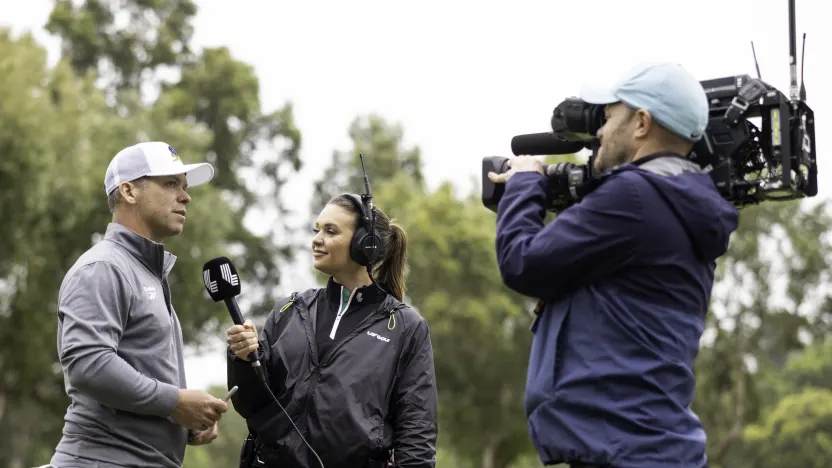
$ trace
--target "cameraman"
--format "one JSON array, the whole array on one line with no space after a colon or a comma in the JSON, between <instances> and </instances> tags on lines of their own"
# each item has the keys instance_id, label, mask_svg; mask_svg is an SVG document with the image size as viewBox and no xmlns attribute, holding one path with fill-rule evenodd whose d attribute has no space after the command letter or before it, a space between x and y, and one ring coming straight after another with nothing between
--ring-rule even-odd
<instances>
[{"instance_id":1,"label":"cameraman","mask_svg":"<svg viewBox=\"0 0 832 468\"><path fill-rule=\"evenodd\" d=\"M548 183L538 159L523 156L510 160L511 170L503 174L488 174L493 183L505 182L505 193L498 206L496 248L500 272L506 285L521 294L541 299L532 328L534 335L529 364L525 404L531 438L545 464L567 463L571 466L628 468L707 467L706 436L701 423L690 407L695 391L694 365L710 299L716 260L727 251L730 235L737 227L739 212L719 195L709 176L685 157L706 130L709 109L704 90L694 77L677 64L654 63L635 66L611 89L582 93L583 101L605 106L605 123L598 133L601 144L595 163L602 179L596 189L544 227Z\"/></svg>"}]
</instances>

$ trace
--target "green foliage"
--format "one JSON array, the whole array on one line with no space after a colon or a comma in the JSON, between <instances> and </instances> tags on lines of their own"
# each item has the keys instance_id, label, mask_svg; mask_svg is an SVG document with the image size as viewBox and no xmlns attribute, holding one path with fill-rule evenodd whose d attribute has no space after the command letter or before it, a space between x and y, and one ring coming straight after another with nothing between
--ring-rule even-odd
<instances>
[{"instance_id":1,"label":"green foliage","mask_svg":"<svg viewBox=\"0 0 832 468\"><path fill-rule=\"evenodd\" d=\"M374 196L381 186L396 178L420 193L424 188L424 180L422 172L421 151L418 147L405 148L403 144L403 128L397 124L390 124L376 114L355 118L351 124L348 132L353 142L353 148L349 151L334 151L329 166L324 169L321 177L314 182L314 190L310 207L310 225L314 224L315 218L331 198L344 192L357 193L365 193L361 160L358 153L364 153L364 162ZM328 277L316 271L314 275L318 283L325 284ZM376 207L395 219L395 214L385 212L385 205L376 201Z\"/></svg>"},{"instance_id":2,"label":"green foliage","mask_svg":"<svg viewBox=\"0 0 832 468\"><path fill-rule=\"evenodd\" d=\"M793 354L781 371L768 371L759 376L757 383L766 403L761 409L759 418L744 429L741 443L736 444L735 455L750 466L765 468L787 465L814 467L829 466L832 461L832 384L832 340L813 344L800 353Z\"/></svg>"},{"instance_id":3,"label":"green foliage","mask_svg":"<svg viewBox=\"0 0 832 468\"><path fill-rule=\"evenodd\" d=\"M46 30L62 38L63 56L67 58L74 69L83 74L101 71L106 80L117 88L138 88L147 78L147 73L155 71L159 67L181 64L192 56L189 44L193 32L192 19L198 8L193 0L130 0L124 1L86 0L81 4L72 0L56 0L54 8L46 25Z\"/></svg>"},{"instance_id":4,"label":"green foliage","mask_svg":"<svg viewBox=\"0 0 832 468\"><path fill-rule=\"evenodd\" d=\"M88 152L93 136L79 116L85 115L94 121L104 107L102 98L90 92L91 82L75 80L71 70L64 63L52 70L46 69L44 51L30 37L12 38L5 29L0 36L0 62L4 76L0 87L0 146L3 150L0 199L2 213L15 222L5 223L3 237L7 244L2 257L3 271L8 273L0 282L3 286L0 300L0 404L0 465L14 467L32 449L32 437L55 439L65 403L58 373L53 368L55 349L55 298L62 276L80 250L76 243L90 244L92 231L83 227L97 217L90 196L95 189L90 179L83 176L94 166L93 155ZM106 212L106 200L100 187L98 196ZM114 131L119 122L112 122Z\"/></svg>"},{"instance_id":5,"label":"green foliage","mask_svg":"<svg viewBox=\"0 0 832 468\"><path fill-rule=\"evenodd\" d=\"M206 49L198 59L183 66L181 80L174 85L165 86L155 106L168 117L180 122L196 122L200 128L207 129L209 137L207 146L201 154L215 166L216 175L211 185L224 190L234 209L226 221L238 227L229 233L226 241L235 252L235 265L248 282L247 290L256 292L259 284L271 289L280 282L280 262L288 260L292 250L273 241L284 227L279 224L271 225L264 235L256 235L243 227L247 218L269 210L285 213L286 208L278 202L280 190L291 173L301 168L299 154L301 135L295 125L290 103L275 112L264 114L260 106L259 81L250 65L235 60L226 47ZM273 298L266 296L259 299L248 292L247 299L256 301L248 313L255 316L266 314L273 304ZM258 190L248 187L243 176L254 176Z\"/></svg>"},{"instance_id":6,"label":"green foliage","mask_svg":"<svg viewBox=\"0 0 832 468\"><path fill-rule=\"evenodd\" d=\"M797 466L809 468L825 468L832 465L832 391L828 388L808 388L798 393L785 396L761 422L745 428L745 438L748 445L747 460L760 468L772 468L786 466Z\"/></svg>"},{"instance_id":7,"label":"green foliage","mask_svg":"<svg viewBox=\"0 0 832 468\"><path fill-rule=\"evenodd\" d=\"M61 38L64 55L58 66L48 68L44 49L29 36L14 38L5 30L0 31L0 145L0 214L12 222L1 223L0 234L9 247L0 254L0 265L5 273L0 282L0 465L15 468L47 463L60 436L67 401L56 353L56 299L63 276L77 258L97 240L111 220L103 188L104 169L118 150L137 141L162 140L173 144L185 161L209 159L219 171L213 183L193 189L188 221L184 233L166 243L178 259L169 279L186 344L196 344L229 321L225 309L208 301L201 280L201 266L207 258L232 253L251 290L279 284L278 266L291 250L275 243L271 234L257 235L247 230L243 222L253 211L271 207L288 172L299 169L300 132L294 127L291 105L267 114L260 108L259 82L251 67L234 59L226 48L211 49L198 56L189 52L190 22L195 10L194 2L170 0L111 2L89 0L81 6L58 0L47 27ZM165 66L181 66L181 80L161 87L157 100L147 100L140 88L153 83L153 74ZM265 193L255 193L238 175L247 171L262 174L271 185ZM264 296L258 307L263 310L272 299ZM135 20L128 24L121 21L125 15Z\"/></svg>"},{"instance_id":8,"label":"green foliage","mask_svg":"<svg viewBox=\"0 0 832 468\"><path fill-rule=\"evenodd\" d=\"M424 180L422 172L421 150L417 147L403 148L403 130L401 125L388 123L377 114L356 118L351 124L348 132L354 147L348 152L334 151L329 167L325 168L320 178L316 180L311 210L314 216L319 212L330 198L343 192L364 193L363 175L359 153L363 153L365 166L373 189L381 183L392 179L395 175L400 174L412 182L421 191L424 187Z\"/></svg>"},{"instance_id":9,"label":"green foliage","mask_svg":"<svg viewBox=\"0 0 832 468\"><path fill-rule=\"evenodd\" d=\"M204 153L206 140L204 131L180 123L170 126L153 116L151 112L114 118L102 92L93 86L92 80L77 80L65 61L52 70L45 69L42 50L28 38L16 40L5 34L0 39L0 63L14 64L0 87L0 97L5 105L0 108L0 127L8 130L0 136L0 143L18 163L4 167L0 179L5 181L0 199L5 213L13 213L15 230L5 239L12 245L3 262L12 275L3 279L8 289L3 291L0 321L0 365L3 369L0 396L5 403L0 418L0 434L21 434L0 438L0 461L14 460L36 449L28 446L38 439L53 447L57 441L66 404L60 369L55 367L56 299L63 276L75 260L105 229L110 217L103 188L103 172L113 155L142 131L165 139L178 133L177 147L183 155ZM186 340L192 340L203 323L219 316L220 309L206 307L200 272L205 254L189 246L198 245L206 252L224 252L224 241L236 227L223 220L231 218L231 209L215 188L206 185L192 191L191 215L184 234L167 245L179 258L170 280ZM25 212L15 214L14 200L24 200ZM26 463L46 462L27 458Z\"/></svg>"},{"instance_id":10,"label":"green foliage","mask_svg":"<svg viewBox=\"0 0 832 468\"><path fill-rule=\"evenodd\" d=\"M811 209L802 209L798 202L771 202L764 205L742 209L739 228L732 238L728 253L718 262L717 283L707 321L708 333L713 335L713 341L707 339L697 361L697 391L693 407L702 420L709 437L709 458L714 466L740 466L744 428L760 418L766 407L777 404L777 398L763 384L766 374L777 380L789 356L802 351L804 344L801 336L823 339L823 323L828 323L828 313L817 299L830 272L825 260L830 252L829 242L824 233L830 230L832 223L826 202ZM773 302L777 292L785 295L785 301Z\"/></svg>"},{"instance_id":11,"label":"green foliage","mask_svg":"<svg viewBox=\"0 0 832 468\"><path fill-rule=\"evenodd\" d=\"M440 393L441 446L452 448L460 466L505 466L526 456L537 460L527 440L522 401L528 345L528 301L507 291L499 282L493 250L493 215L483 210L478 193L459 200L448 183L428 194L420 180L403 171L392 175L381 170L382 177L371 171L377 205L407 228L409 242L409 301L428 318L435 347ZM741 224L727 255L719 261L718 282L726 294L714 294L713 309L708 318L709 333L697 364L697 395L693 404L709 433L709 455L715 466L741 466L744 426L759 420L767 408L778 400L763 384L767 372L778 378L787 357L804 349L800 335L823 337L828 329L829 313L817 304L817 296L829 273L823 260L830 250L824 234L832 224L824 203L811 210L801 210L798 203L772 203L743 210ZM322 181L349 180L361 186L359 161L343 160L338 171L331 167ZM777 304L771 301L776 281L785 281L785 304ZM364 151L366 155L389 154L359 140L353 153ZM550 156L543 160L548 164L560 162L586 163L583 157ZM372 134L375 141L391 141L378 133L379 123L352 134ZM319 185L319 203L331 196ZM402 157L385 156L385 160L401 161Z\"/></svg>"},{"instance_id":12,"label":"green foliage","mask_svg":"<svg viewBox=\"0 0 832 468\"><path fill-rule=\"evenodd\" d=\"M410 302L428 319L435 348L435 361L440 397L440 417L443 435L460 455L482 467L505 467L530 448L525 423L523 401L525 374L531 337L528 330L531 320L529 300L512 293L502 286L496 263L493 214L487 211L476 196L456 199L449 184L444 184L434 193L420 195L401 177L383 186L378 192L379 203L393 210L408 233Z\"/></svg>"},{"instance_id":13,"label":"green foliage","mask_svg":"<svg viewBox=\"0 0 832 468\"><path fill-rule=\"evenodd\" d=\"M158 140L166 136L186 159L189 155L180 149L191 128L197 128L208 138L193 158L205 159L216 167L216 175L212 185L223 190L223 198L234 208L228 221L237 227L227 235L227 246L235 252L235 265L247 281L247 299L254 302L250 314L259 316L268 311L274 299L263 294L264 287L270 289L280 282L279 266L291 256L291 246L277 245L274 239L287 228L278 223L259 236L245 228L245 220L275 210L279 216L287 209L277 202L280 189L290 174L300 169L299 154L301 135L295 126L291 103L270 113L261 110L259 81L252 67L233 58L226 47L209 48L195 54L189 42L193 34L192 20L198 8L193 0L88 0L77 6L70 0L57 0L45 29L61 38L64 56L79 74L92 74L103 85L109 102L118 114L138 117L145 114L156 123L173 127L169 135L134 129L116 142L132 142L139 138ZM171 84L158 77L172 70L180 71L180 78ZM146 106L145 88L159 91L158 99ZM247 185L242 176L255 177L259 191ZM216 330L216 322L211 321L206 330Z\"/></svg>"},{"instance_id":14,"label":"green foliage","mask_svg":"<svg viewBox=\"0 0 832 468\"><path fill-rule=\"evenodd\" d=\"M376 205L405 228L408 238L408 302L419 310L430 323L440 398L440 439L443 447L452 447L453 456L443 450L440 455L454 460L449 466L505 467L530 449L522 405L527 354L531 336L528 330L531 321L528 300L511 293L502 286L496 266L493 214L484 208L477 194L461 199L454 195L452 186L446 183L433 193L426 192L421 173L418 148L403 149L401 130L376 117L356 120L349 131L355 143L352 153L337 153L318 186L315 203L322 203L343 190L362 191L363 184L360 162L355 155L362 151L372 183Z\"/></svg>"},{"instance_id":15,"label":"green foliage","mask_svg":"<svg viewBox=\"0 0 832 468\"><path fill-rule=\"evenodd\" d=\"M252 66L236 60L225 46L195 51L189 45L196 6L194 0L57 0L46 28L61 39L63 61L49 68L44 49L29 36L14 37L0 29L0 215L0 236L7 244L0 256L0 406L0 466L22 468L47 462L60 435L67 401L55 353L56 297L63 275L82 252L95 242L110 220L102 187L104 168L118 149L141 140L168 140L186 160L208 159L218 171L213 183L192 190L193 199L185 232L167 244L179 258L170 278L186 342L193 344L226 324L225 309L207 301L199 276L205 258L231 253L251 292L279 285L278 267L293 252L274 240L286 227L278 225L262 236L246 230L243 222L270 210L285 214L288 208L277 203L280 187L300 166L301 137L290 102L273 111L261 108L259 81ZM348 130L354 147L336 152L316 183L309 216L313 218L330 197L341 192L364 192L359 152L363 153L378 206L408 230L408 301L429 320L435 351L440 400L439 466L466 468L529 468L541 466L528 438L522 404L529 344L530 301L501 285L494 252L494 215L483 207L478 193L457 196L449 182L430 192L425 188L420 147L403 145L403 126L373 115L355 118ZM830 278L830 216L826 202L809 209L797 202L771 202L743 210L727 255L718 262L717 282L697 367L697 391L693 406L708 432L708 453L712 467L830 466L832 449L832 298L824 288ZM246 427L233 408L220 422L220 437L208 446L188 447L185 466L208 468L236 466ZM274 300L263 293L248 314L262 315ZM548 156L544 163L587 162L577 156ZM159 78L171 70L179 77L170 83Z\"/></svg>"},{"instance_id":16,"label":"green foliage","mask_svg":"<svg viewBox=\"0 0 832 468\"><path fill-rule=\"evenodd\" d=\"M790 359L776 384L780 385L778 392L782 395L808 388L819 388L832 389L832 340L828 336L826 341L817 343L807 349L802 353Z\"/></svg>"}]
</instances>

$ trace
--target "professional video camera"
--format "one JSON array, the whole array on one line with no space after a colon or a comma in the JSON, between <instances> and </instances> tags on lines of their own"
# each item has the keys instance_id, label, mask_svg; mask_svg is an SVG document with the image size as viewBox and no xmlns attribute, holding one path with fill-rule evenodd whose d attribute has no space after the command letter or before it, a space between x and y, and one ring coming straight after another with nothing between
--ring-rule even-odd
<instances>
[{"instance_id":1,"label":"professional video camera","mask_svg":"<svg viewBox=\"0 0 832 468\"><path fill-rule=\"evenodd\" d=\"M767 200L781 201L817 195L817 175L814 118L813 110L807 105L802 66L800 88L798 93L796 65L795 0L789 1L791 99L761 79L755 55L758 78L742 75L700 81L709 100L710 115L706 133L687 156L710 174L721 195L738 209ZM592 166L600 143L595 135L604 122L603 106L589 104L571 96L556 106L551 117L552 132L518 135L512 138L511 147L514 155L544 155L573 154L586 148L593 151L586 165L563 163L543 166L550 183L550 211L560 212L579 200L592 190L591 180L599 175ZM490 156L482 159L482 201L487 208L496 212L498 203L503 194L504 184L495 184L487 178L488 172L504 173L508 170L508 157ZM760 118L760 128L748 119Z\"/></svg>"}]
</instances>

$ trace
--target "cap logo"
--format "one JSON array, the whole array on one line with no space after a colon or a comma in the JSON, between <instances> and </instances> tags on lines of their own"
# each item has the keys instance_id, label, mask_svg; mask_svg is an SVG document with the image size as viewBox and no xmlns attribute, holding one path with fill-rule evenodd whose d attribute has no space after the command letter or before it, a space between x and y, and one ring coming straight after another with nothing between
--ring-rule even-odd
<instances>
[{"instance_id":1,"label":"cap logo","mask_svg":"<svg viewBox=\"0 0 832 468\"><path fill-rule=\"evenodd\" d=\"M171 157L176 161L182 162L181 159L176 151L173 147L169 145L168 148L171 154Z\"/></svg>"}]
</instances>

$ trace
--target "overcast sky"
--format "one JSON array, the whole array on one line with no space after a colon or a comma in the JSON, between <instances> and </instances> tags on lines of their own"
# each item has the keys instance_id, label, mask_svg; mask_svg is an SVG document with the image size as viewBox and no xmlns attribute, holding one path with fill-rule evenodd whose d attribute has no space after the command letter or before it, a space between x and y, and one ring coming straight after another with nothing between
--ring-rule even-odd
<instances>
[{"instance_id":1,"label":"overcast sky","mask_svg":"<svg viewBox=\"0 0 832 468\"><path fill-rule=\"evenodd\" d=\"M611 81L636 62L647 60L676 60L702 80L739 74L755 75L750 40L754 41L763 79L789 95L787 0L679 0L487 1L442 1L400 2L364 0L300 2L237 0L198 1L195 40L197 47L227 45L236 58L253 65L260 79L263 109L270 112L290 100L294 105L296 122L303 134L304 175L294 178L289 189L300 210L308 207L312 180L319 175L334 149L349 150L348 125L357 114L377 113L404 126L406 143L421 146L429 185L451 179L464 190L480 189L470 184L472 176L478 180L482 156L509 155L512 135L548 130L552 108L564 98L578 93L583 83ZM825 156L830 147L832 100L832 70L822 50L832 48L832 34L821 1L797 0L798 57L802 33L807 33L805 75L808 101L815 111L820 181L832 174L832 165ZM41 32L53 3L45 0L0 0L0 25L12 26L15 31L34 30L55 60L58 43ZM188 361L188 377L191 388L226 382L223 355L221 351ZM311 287L306 266L280 290ZM830 188L820 183L820 196L829 197Z\"/></svg>"}]
</instances>

